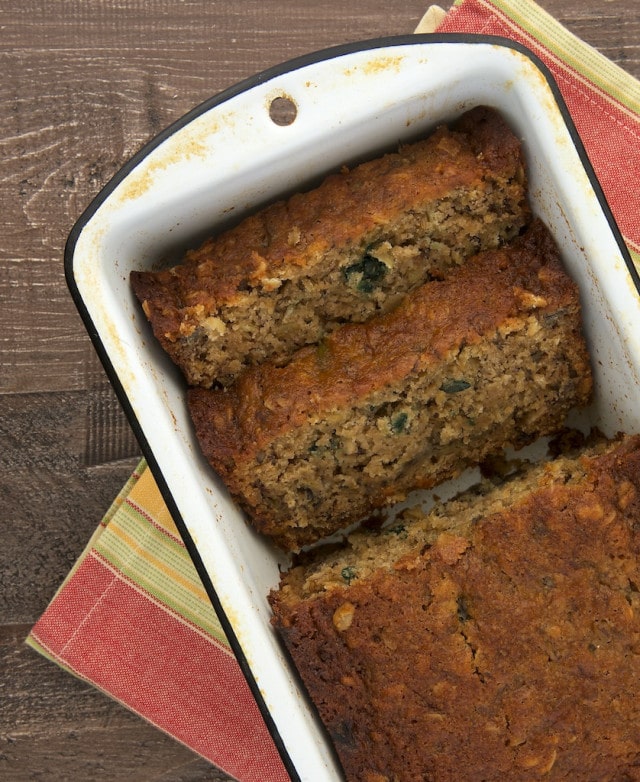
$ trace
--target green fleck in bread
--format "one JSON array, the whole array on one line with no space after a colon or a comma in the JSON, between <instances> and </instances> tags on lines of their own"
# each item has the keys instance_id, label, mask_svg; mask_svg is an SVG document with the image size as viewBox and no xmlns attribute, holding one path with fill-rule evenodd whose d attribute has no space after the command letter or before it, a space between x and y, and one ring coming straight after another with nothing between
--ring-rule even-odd
<instances>
[{"instance_id":1,"label":"green fleck in bread","mask_svg":"<svg viewBox=\"0 0 640 782\"><path fill-rule=\"evenodd\" d=\"M393 306L406 291L443 272L479 250L495 247L516 235L529 217L521 144L496 112L480 107L464 115L454 128L440 127L429 138L329 177L316 189L273 204L188 253L182 264L163 271L134 271L131 282L159 342L183 372L190 386L228 385L246 367L274 357L284 361L297 347L318 342L324 334L345 321L362 321Z\"/></svg>"},{"instance_id":2,"label":"green fleck in bread","mask_svg":"<svg viewBox=\"0 0 640 782\"><path fill-rule=\"evenodd\" d=\"M509 445L519 447L559 428L569 410L589 401L591 383L590 362L582 335L578 291L561 266L556 245L544 225L537 220L525 234L503 248L480 253L442 280L428 282L408 295L394 310L363 323L343 325L317 346L302 348L284 367L268 362L245 371L229 389L189 389L188 403L201 449L255 525L284 549L294 550L333 533L418 488L429 488Z\"/></svg>"},{"instance_id":3,"label":"green fleck in bread","mask_svg":"<svg viewBox=\"0 0 640 782\"><path fill-rule=\"evenodd\" d=\"M575 458L563 457L497 488L471 492L426 514L413 509L386 531L353 534L342 549L328 553L318 551L282 577L281 588L270 595L275 623L335 745L349 782L477 782L520 782L543 779L585 782L640 779L640 439L637 435L594 448Z\"/></svg>"}]
</instances>

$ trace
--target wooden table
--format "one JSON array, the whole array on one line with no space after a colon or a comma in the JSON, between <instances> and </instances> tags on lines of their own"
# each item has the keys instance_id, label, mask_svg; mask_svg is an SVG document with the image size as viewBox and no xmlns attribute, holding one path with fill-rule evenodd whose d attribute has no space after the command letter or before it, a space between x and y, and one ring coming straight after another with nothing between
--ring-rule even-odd
<instances>
[{"instance_id":1,"label":"wooden table","mask_svg":"<svg viewBox=\"0 0 640 782\"><path fill-rule=\"evenodd\" d=\"M429 4L416 0L391 5L387 0L369 0L280 3L273 0L149 0L64 0L4 0L0 13L1 220L3 225L0 258L0 491L2 518L0 621L0 779L21 780L224 780L226 776L106 697L44 660L23 645L25 636L84 547L101 516L139 458L139 450L68 295L63 276L62 255L68 231L89 201L136 150L165 126L209 96L259 70L308 51L351 40L412 31ZM635 0L540 0L540 4L574 32L640 79L640 4Z\"/></svg>"}]
</instances>

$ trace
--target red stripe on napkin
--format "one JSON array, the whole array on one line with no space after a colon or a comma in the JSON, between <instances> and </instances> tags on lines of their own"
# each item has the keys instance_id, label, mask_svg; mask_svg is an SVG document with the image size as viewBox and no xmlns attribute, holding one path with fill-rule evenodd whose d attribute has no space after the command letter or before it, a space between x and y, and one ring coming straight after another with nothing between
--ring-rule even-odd
<instances>
[{"instance_id":1,"label":"red stripe on napkin","mask_svg":"<svg viewBox=\"0 0 640 782\"><path fill-rule=\"evenodd\" d=\"M33 630L32 635L53 657L125 705L243 782L285 782L289 779L236 660L205 636L152 602L95 556L87 556Z\"/></svg>"}]
</instances>

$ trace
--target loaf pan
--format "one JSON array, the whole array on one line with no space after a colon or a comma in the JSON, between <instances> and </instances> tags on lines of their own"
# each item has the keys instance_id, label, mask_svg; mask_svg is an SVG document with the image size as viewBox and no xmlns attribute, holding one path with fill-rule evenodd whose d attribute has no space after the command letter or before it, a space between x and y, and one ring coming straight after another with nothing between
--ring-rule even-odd
<instances>
[{"instance_id":1,"label":"loaf pan","mask_svg":"<svg viewBox=\"0 0 640 782\"><path fill-rule=\"evenodd\" d=\"M326 173L414 139L481 103L498 109L522 139L527 161L533 211L545 221L559 244L567 269L579 285L595 378L595 401L582 424L600 427L605 433L640 431L640 407L637 403L640 372L639 279L556 85L547 70L531 52L510 41L495 37L435 34L378 39L316 52L259 74L206 101L156 137L119 172L87 209L70 233L64 262L70 290L220 619L292 780L327 782L342 778L331 747L271 626L267 595L287 562L280 553L251 530L224 487L200 455L186 411L184 380L156 343L128 282L130 271L176 262L186 249L263 204L318 182Z\"/></svg>"}]
</instances>

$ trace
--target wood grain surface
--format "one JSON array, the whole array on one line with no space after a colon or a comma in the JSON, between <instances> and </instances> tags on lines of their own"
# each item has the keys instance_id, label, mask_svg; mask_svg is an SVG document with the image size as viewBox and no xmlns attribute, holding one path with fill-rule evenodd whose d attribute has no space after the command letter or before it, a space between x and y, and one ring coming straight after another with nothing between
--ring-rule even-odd
<instances>
[{"instance_id":1,"label":"wood grain surface","mask_svg":"<svg viewBox=\"0 0 640 782\"><path fill-rule=\"evenodd\" d=\"M415 0L390 5L388 0L318 0L314 2L199 0L3 0L0 6L0 213L3 227L0 248L0 482L2 541L0 549L0 778L10 780L161 780L165 782L226 779L224 774L92 688L74 679L24 646L23 639L86 544L97 523L140 456L138 447L92 348L66 288L62 263L65 240L76 218L125 161L162 128L210 96L257 71L312 50L352 40L412 31L429 4ZM640 4L635 0L541 0L540 4L574 32L640 79Z\"/></svg>"}]
</instances>

